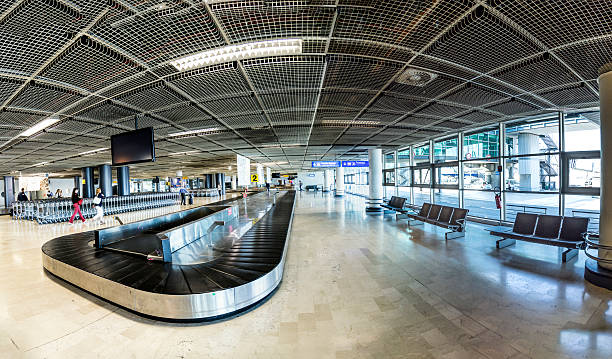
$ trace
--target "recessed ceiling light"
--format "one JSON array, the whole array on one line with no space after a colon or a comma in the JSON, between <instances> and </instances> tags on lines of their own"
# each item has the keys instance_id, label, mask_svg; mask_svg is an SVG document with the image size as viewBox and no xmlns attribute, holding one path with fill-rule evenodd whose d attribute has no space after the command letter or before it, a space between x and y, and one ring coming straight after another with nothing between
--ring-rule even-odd
<instances>
[{"instance_id":1,"label":"recessed ceiling light","mask_svg":"<svg viewBox=\"0 0 612 359\"><path fill-rule=\"evenodd\" d=\"M18 135L20 137L29 137L43 130L60 121L60 119L51 117L44 120L31 127Z\"/></svg>"},{"instance_id":2,"label":"recessed ceiling light","mask_svg":"<svg viewBox=\"0 0 612 359\"><path fill-rule=\"evenodd\" d=\"M302 39L281 39L279 40L271 40L232 45L221 47L187 56L170 61L170 64L180 71L190 70L196 68L246 59L275 56L297 55L302 53Z\"/></svg>"}]
</instances>

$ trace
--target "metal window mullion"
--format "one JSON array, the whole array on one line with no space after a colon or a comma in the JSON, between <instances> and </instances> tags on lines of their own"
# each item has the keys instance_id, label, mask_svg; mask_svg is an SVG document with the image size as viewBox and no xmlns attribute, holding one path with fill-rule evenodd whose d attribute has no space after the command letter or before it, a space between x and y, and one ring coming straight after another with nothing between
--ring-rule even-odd
<instances>
[{"instance_id":1,"label":"metal window mullion","mask_svg":"<svg viewBox=\"0 0 612 359\"><path fill-rule=\"evenodd\" d=\"M429 158L430 180L430 203L434 203L434 188L435 172L433 167L434 157L434 151L433 140L429 140L428 142L429 148Z\"/></svg>"},{"instance_id":2,"label":"metal window mullion","mask_svg":"<svg viewBox=\"0 0 612 359\"><path fill-rule=\"evenodd\" d=\"M458 190L458 194L459 198L458 199L460 208L464 208L464 200L463 189L464 185L463 162L463 141L464 133L459 131L458 136Z\"/></svg>"},{"instance_id":3,"label":"metal window mullion","mask_svg":"<svg viewBox=\"0 0 612 359\"><path fill-rule=\"evenodd\" d=\"M505 123L500 122L499 127L499 133L500 159L499 157L501 167L500 180L501 207L501 220L506 221L506 194L505 187L506 165L505 156L507 155L506 151L505 140L505 134L506 128Z\"/></svg>"},{"instance_id":4,"label":"metal window mullion","mask_svg":"<svg viewBox=\"0 0 612 359\"><path fill-rule=\"evenodd\" d=\"M569 178L567 178L569 171L566 171L564 167L565 159L565 126L564 122L565 118L564 112L558 112L559 130L559 155L558 159L559 163L559 195L558 199L559 207L559 215L563 215L565 212L565 203L564 184L569 183Z\"/></svg>"}]
</instances>

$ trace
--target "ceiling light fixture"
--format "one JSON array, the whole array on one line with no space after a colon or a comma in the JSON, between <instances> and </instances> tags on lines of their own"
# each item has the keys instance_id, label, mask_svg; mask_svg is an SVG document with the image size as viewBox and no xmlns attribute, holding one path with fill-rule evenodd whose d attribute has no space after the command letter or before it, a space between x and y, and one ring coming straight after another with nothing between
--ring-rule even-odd
<instances>
[{"instance_id":1,"label":"ceiling light fixture","mask_svg":"<svg viewBox=\"0 0 612 359\"><path fill-rule=\"evenodd\" d=\"M193 130L174 133L169 134L168 137L191 136L206 134L209 134L213 132L220 131L221 129L217 127L213 127L215 128L208 128Z\"/></svg>"},{"instance_id":2,"label":"ceiling light fixture","mask_svg":"<svg viewBox=\"0 0 612 359\"><path fill-rule=\"evenodd\" d=\"M96 149L88 151L83 152L78 154L79 156L91 154L107 150L110 148L98 148L100 149Z\"/></svg>"},{"instance_id":3,"label":"ceiling light fixture","mask_svg":"<svg viewBox=\"0 0 612 359\"><path fill-rule=\"evenodd\" d=\"M40 122L19 134L18 136L21 137L29 137L47 128L60 121L60 118L50 117Z\"/></svg>"},{"instance_id":4,"label":"ceiling light fixture","mask_svg":"<svg viewBox=\"0 0 612 359\"><path fill-rule=\"evenodd\" d=\"M180 71L190 70L196 68L235 61L263 57L291 55L297 55L302 54L302 47L303 43L301 39L282 39L278 40L274 40L254 42L235 45L230 45L198 53L180 58L170 61L170 64Z\"/></svg>"},{"instance_id":5,"label":"ceiling light fixture","mask_svg":"<svg viewBox=\"0 0 612 359\"><path fill-rule=\"evenodd\" d=\"M49 163L50 162L43 162L39 163L32 166L35 167L43 166Z\"/></svg>"},{"instance_id":6,"label":"ceiling light fixture","mask_svg":"<svg viewBox=\"0 0 612 359\"><path fill-rule=\"evenodd\" d=\"M359 126L375 126L380 125L381 121L361 120L324 120L320 122L324 125L333 126L346 126L350 125Z\"/></svg>"}]
</instances>

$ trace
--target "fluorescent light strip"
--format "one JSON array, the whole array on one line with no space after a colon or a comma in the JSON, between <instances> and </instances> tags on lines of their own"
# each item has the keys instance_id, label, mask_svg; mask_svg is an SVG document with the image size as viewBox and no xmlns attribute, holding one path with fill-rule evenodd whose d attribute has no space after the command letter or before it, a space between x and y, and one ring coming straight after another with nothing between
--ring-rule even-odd
<instances>
[{"instance_id":1,"label":"fluorescent light strip","mask_svg":"<svg viewBox=\"0 0 612 359\"><path fill-rule=\"evenodd\" d=\"M79 156L84 155L90 154L107 150L110 148L100 148L98 149L92 150L84 152L78 154Z\"/></svg>"},{"instance_id":2,"label":"fluorescent light strip","mask_svg":"<svg viewBox=\"0 0 612 359\"><path fill-rule=\"evenodd\" d=\"M33 165L33 167L37 167L45 165L49 163L50 162L43 162Z\"/></svg>"},{"instance_id":3,"label":"fluorescent light strip","mask_svg":"<svg viewBox=\"0 0 612 359\"><path fill-rule=\"evenodd\" d=\"M170 64L180 71L190 70L196 68L247 59L275 56L294 55L302 54L302 49L303 41L300 39L283 39L279 40L273 40L254 42L236 45L230 45L198 53L170 61Z\"/></svg>"},{"instance_id":4,"label":"fluorescent light strip","mask_svg":"<svg viewBox=\"0 0 612 359\"><path fill-rule=\"evenodd\" d=\"M48 118L44 120L31 127L18 135L20 137L29 137L43 130L60 121L60 119L58 118Z\"/></svg>"},{"instance_id":5,"label":"fluorescent light strip","mask_svg":"<svg viewBox=\"0 0 612 359\"><path fill-rule=\"evenodd\" d=\"M169 134L168 137L176 137L183 136L196 135L205 134L217 131L220 131L221 129L217 127L213 128L209 128L193 130Z\"/></svg>"},{"instance_id":6,"label":"fluorescent light strip","mask_svg":"<svg viewBox=\"0 0 612 359\"><path fill-rule=\"evenodd\" d=\"M341 126L353 125L360 126L375 126L380 124L380 121L357 120L356 121L348 120L324 120L320 122L324 125Z\"/></svg>"}]
</instances>

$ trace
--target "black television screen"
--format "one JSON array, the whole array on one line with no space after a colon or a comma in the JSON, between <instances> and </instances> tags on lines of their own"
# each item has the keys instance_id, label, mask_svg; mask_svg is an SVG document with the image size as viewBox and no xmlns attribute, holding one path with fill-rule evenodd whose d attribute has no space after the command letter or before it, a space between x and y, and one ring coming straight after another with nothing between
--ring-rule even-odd
<instances>
[{"instance_id":1,"label":"black television screen","mask_svg":"<svg viewBox=\"0 0 612 359\"><path fill-rule=\"evenodd\" d=\"M118 166L136 163L147 162L151 162L155 161L155 154L154 135L152 126L145 128L119 134L111 136L112 165Z\"/></svg>"}]
</instances>

